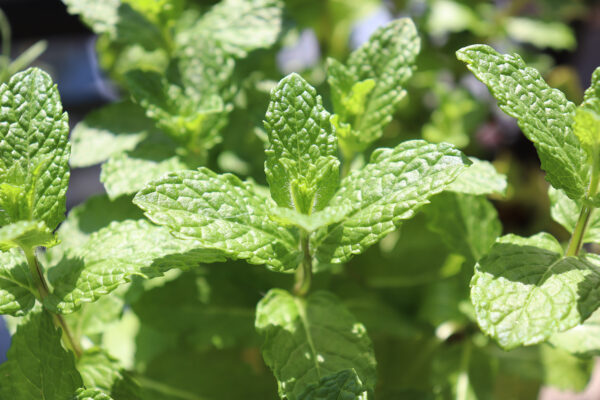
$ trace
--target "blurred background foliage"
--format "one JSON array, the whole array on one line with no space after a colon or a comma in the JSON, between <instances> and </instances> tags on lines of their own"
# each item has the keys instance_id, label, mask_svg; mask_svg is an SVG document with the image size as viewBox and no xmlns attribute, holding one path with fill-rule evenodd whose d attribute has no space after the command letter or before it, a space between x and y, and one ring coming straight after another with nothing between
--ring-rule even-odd
<instances>
[{"instance_id":1,"label":"blurred background foliage","mask_svg":"<svg viewBox=\"0 0 600 400\"><path fill-rule=\"evenodd\" d=\"M519 52L529 65L539 69L550 85L564 91L569 99L579 104L593 69L600 64L600 2L591 0L391 0L285 0L283 28L274 47L241 53L234 61L214 56L213 83L222 78L227 83L213 89L227 105L219 111L227 114L208 146L197 148L191 141L173 142L173 135L157 139L166 153L163 159L189 167L204 164L217 171L234 173L265 185L263 148L265 137L262 125L272 86L287 73L299 72L316 87L329 111L333 108L326 78L326 61L329 56L343 62L377 27L404 15L415 20L422 43L416 71L406 87L408 93L382 137L354 162L361 163L375 147L392 146L411 138L453 143L468 155L492 161L498 171L508 175L507 195L491 198L502 223L496 234L512 232L527 235L543 229L566 241L566 232L550 219L547 187L533 146L523 138L515 121L502 114L485 88L455 59L454 51L469 44L486 43L503 52ZM446 243L435 227L446 222L465 234L477 235L477 206L465 211L473 222L460 227L457 221L440 221L439 209L456 214L451 198L441 198L351 263L316 276L315 286L332 289L365 326L374 342L379 371L377 399L533 399L543 385L578 392L587 386L592 369L592 358L578 358L546 344L504 352L479 332L468 295L470 278L479 250ZM174 272L160 279L135 283L84 308L76 318L78 334L107 348L142 385L145 399L275 399L276 386L259 353L260 341L253 329L255 304L270 287L291 287L292 278L235 261L184 272ZM97 34L92 33L58 1L0 0L6 18L0 18L4 46L0 58L0 80L33 61L53 73L74 127L91 111L114 101L127 101L137 93L130 70L142 68L148 74L142 80L171 78L178 47L176 37L190 47L197 38L176 34L217 2L193 0L123 0L119 12L128 23L111 30L94 22L94 13L102 12L102 1L87 17ZM72 208L94 194L102 197L72 210L79 215L78 231L95 231L107 220L131 217L125 209L95 221L83 217L100 213L105 199L98 163L107 157L80 161L72 176L68 202ZM129 133L138 128L136 109L127 121L116 120L117 128ZM170 128L160 118L153 121L141 115L147 131ZM117 188L108 195L125 204L130 192ZM151 158L138 146L128 157ZM0 345L0 361L7 347L6 334ZM85 122L93 125L93 113ZM184 64L180 72L194 67ZM231 9L232 17L243 18Z\"/></svg>"}]
</instances>

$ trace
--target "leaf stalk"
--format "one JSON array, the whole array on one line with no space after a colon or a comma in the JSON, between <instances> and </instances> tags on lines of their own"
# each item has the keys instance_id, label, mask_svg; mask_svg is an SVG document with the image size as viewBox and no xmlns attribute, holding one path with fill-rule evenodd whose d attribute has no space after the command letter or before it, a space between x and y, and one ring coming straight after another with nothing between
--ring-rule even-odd
<instances>
[{"instance_id":1,"label":"leaf stalk","mask_svg":"<svg viewBox=\"0 0 600 400\"><path fill-rule=\"evenodd\" d=\"M298 267L296 271L296 282L294 288L294 293L298 296L305 296L310 289L312 278L312 258L310 253L309 242L309 237L307 233L303 231L301 239L301 249L303 253L303 261Z\"/></svg>"},{"instance_id":2,"label":"leaf stalk","mask_svg":"<svg viewBox=\"0 0 600 400\"><path fill-rule=\"evenodd\" d=\"M591 214L594 209L593 205L586 204L584 203L577 221L566 251L566 256L577 256L583 245L583 240L590 218ZM596 159L592 167L592 174L588 188L587 198L594 196L597 192L600 177L598 171L600 168Z\"/></svg>"}]
</instances>

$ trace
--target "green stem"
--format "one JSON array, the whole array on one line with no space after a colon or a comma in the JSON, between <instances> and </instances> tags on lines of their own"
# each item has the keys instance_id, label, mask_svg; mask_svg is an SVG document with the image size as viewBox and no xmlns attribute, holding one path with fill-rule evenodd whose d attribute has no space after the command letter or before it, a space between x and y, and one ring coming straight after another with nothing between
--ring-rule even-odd
<instances>
[{"instance_id":1,"label":"green stem","mask_svg":"<svg viewBox=\"0 0 600 400\"><path fill-rule=\"evenodd\" d=\"M307 233L303 232L301 239L301 249L304 255L302 263L298 267L296 273L296 282L294 288L294 293L299 296L305 296L308 292L310 288L312 279L312 258L310 253L309 244L309 238Z\"/></svg>"},{"instance_id":2,"label":"green stem","mask_svg":"<svg viewBox=\"0 0 600 400\"><path fill-rule=\"evenodd\" d=\"M589 222L591 214L594 208L590 205L584 204L582 208L572 235L566 251L566 256L577 256L583 244L583 238ZM587 196L589 198L595 195L597 192L599 182L598 163L595 162L592 168L592 175L588 189Z\"/></svg>"},{"instance_id":3,"label":"green stem","mask_svg":"<svg viewBox=\"0 0 600 400\"><path fill-rule=\"evenodd\" d=\"M39 295L40 303L49 295L49 289L41 268L38 261L33 248L28 248L22 247L27 260L31 275ZM62 315L52 313L53 320L56 327L60 327L62 331L63 340L67 346L71 349L78 359L80 358L83 352L80 345L73 335Z\"/></svg>"},{"instance_id":4,"label":"green stem","mask_svg":"<svg viewBox=\"0 0 600 400\"><path fill-rule=\"evenodd\" d=\"M468 399L469 377L468 373L471 354L471 345L468 339L464 343L463 351L461 356L459 377L458 375L456 390L456 400L464 400Z\"/></svg>"}]
</instances>

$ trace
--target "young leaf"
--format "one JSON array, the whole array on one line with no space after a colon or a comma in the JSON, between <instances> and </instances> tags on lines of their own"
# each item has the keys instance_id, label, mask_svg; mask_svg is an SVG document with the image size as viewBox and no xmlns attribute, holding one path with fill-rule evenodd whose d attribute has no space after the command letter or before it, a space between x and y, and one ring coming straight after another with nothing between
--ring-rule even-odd
<instances>
[{"instance_id":1,"label":"young leaf","mask_svg":"<svg viewBox=\"0 0 600 400\"><path fill-rule=\"evenodd\" d=\"M339 184L339 161L337 157L337 141L330 122L330 115L323 107L321 97L316 94L316 90L297 74L291 74L281 80L271 93L271 102L267 111L265 125L269 138L269 145L265 152L266 156L265 170L273 198L279 206L292 208L302 213L307 214L323 209L335 192Z\"/></svg>"},{"instance_id":2,"label":"young leaf","mask_svg":"<svg viewBox=\"0 0 600 400\"><path fill-rule=\"evenodd\" d=\"M342 146L349 146L355 151L360 151L381 136L386 125L391 121L400 101L407 94L403 88L413 71L415 59L420 50L420 41L414 23L408 18L396 20L378 29L365 44L351 54L347 62L347 67L342 68L340 64L333 61L329 63L328 79L333 95L336 115L339 115L338 125L345 134L340 137ZM352 125L343 130L344 124Z\"/></svg>"},{"instance_id":3,"label":"young leaf","mask_svg":"<svg viewBox=\"0 0 600 400\"><path fill-rule=\"evenodd\" d=\"M36 293L25 257L20 249L13 249L6 252L0 252L0 314L5 314L17 316L23 315L31 309L35 304L35 297Z\"/></svg>"},{"instance_id":4,"label":"young leaf","mask_svg":"<svg viewBox=\"0 0 600 400\"><path fill-rule=\"evenodd\" d=\"M238 57L243 57L249 52L256 49L270 47L275 41L281 29L282 12L283 4L278 0L223 0L217 4L208 12L202 18L194 29L195 35L200 40L214 40L229 53Z\"/></svg>"},{"instance_id":5,"label":"young leaf","mask_svg":"<svg viewBox=\"0 0 600 400\"><path fill-rule=\"evenodd\" d=\"M71 142L72 146L70 163L72 167L85 167L100 163L115 155L128 150L132 150L150 134L158 131L153 121L145 116L144 110L139 106L131 102L115 102L90 113L84 119L75 126L71 134Z\"/></svg>"},{"instance_id":6,"label":"young leaf","mask_svg":"<svg viewBox=\"0 0 600 400\"><path fill-rule=\"evenodd\" d=\"M118 15L117 10L122 0L107 0L100 2L93 0L62 0L67 5L69 14L79 14L84 22L93 29L95 33L113 32L118 21Z\"/></svg>"},{"instance_id":7,"label":"young leaf","mask_svg":"<svg viewBox=\"0 0 600 400\"><path fill-rule=\"evenodd\" d=\"M0 227L0 251L6 251L12 248L19 247L26 249L34 248L40 246L51 247L58 243L56 237L43 222L25 221L20 221Z\"/></svg>"},{"instance_id":8,"label":"young leaf","mask_svg":"<svg viewBox=\"0 0 600 400\"><path fill-rule=\"evenodd\" d=\"M0 187L0 208L8 213L8 222L15 222L19 220L33 220L44 221L49 229L53 230L64 219L65 207L65 196L69 179L69 152L67 115L63 111L58 92L49 75L35 67L13 75L8 83L0 86L0 173L4 183ZM19 208L19 213L13 212Z\"/></svg>"},{"instance_id":9,"label":"young leaf","mask_svg":"<svg viewBox=\"0 0 600 400\"><path fill-rule=\"evenodd\" d=\"M469 161L457 150L448 144L433 145L420 140L405 142L392 149L384 148L376 150L371 157L370 163L361 170L353 172L341 182L340 188L330 202L329 207L349 207L350 211L337 223L317 230L311 237L311 245L319 262L332 263L343 263L392 232L403 220L411 218L419 207L428 203L430 197L442 191L454 180Z\"/></svg>"},{"instance_id":10,"label":"young leaf","mask_svg":"<svg viewBox=\"0 0 600 400\"><path fill-rule=\"evenodd\" d=\"M586 163L586 155L574 134L572 129L575 112L575 105L567 100L562 92L547 85L537 70L526 66L519 55L501 55L487 45L473 45L457 51L458 60L464 61L477 78L486 84L498 102L499 107L509 115L517 119L519 125L526 137L534 143L542 165L542 169L546 171L546 178L555 188L564 190L571 199L578 199L584 197L589 181L589 169Z\"/></svg>"},{"instance_id":11,"label":"young leaf","mask_svg":"<svg viewBox=\"0 0 600 400\"><path fill-rule=\"evenodd\" d=\"M215 251L199 249L199 243L192 240L181 240L173 238L166 228L153 226L145 220L116 222L90 236L90 239L80 248L67 254L60 262L49 270L48 278L55 290L45 300L45 305L55 312L67 314L76 311L83 303L92 302L130 280L132 276L136 275L148 278L160 276L171 268L191 268L203 262L210 263L224 260L221 254Z\"/></svg>"},{"instance_id":12,"label":"young leaf","mask_svg":"<svg viewBox=\"0 0 600 400\"><path fill-rule=\"evenodd\" d=\"M101 390L96 388L92 389L81 388L76 391L74 400L114 400Z\"/></svg>"},{"instance_id":13,"label":"young leaf","mask_svg":"<svg viewBox=\"0 0 600 400\"><path fill-rule=\"evenodd\" d=\"M483 331L494 338L504 349L511 349L517 346L534 344L546 340L554 334L571 328L585 320L600 304L600 297L596 289L600 283L600 273L597 266L599 261L589 255L585 258L563 257L561 245L550 234L542 233L528 238L523 238L513 235L507 235L499 238L488 254L477 263L471 283L471 299L475 307L478 322Z\"/></svg>"},{"instance_id":14,"label":"young leaf","mask_svg":"<svg viewBox=\"0 0 600 400\"><path fill-rule=\"evenodd\" d=\"M484 197L455 193L444 192L434 197L429 206L425 207L424 211L428 218L428 228L432 231L440 234L444 242L450 250L476 261L486 254L503 230L494 206Z\"/></svg>"},{"instance_id":15,"label":"young leaf","mask_svg":"<svg viewBox=\"0 0 600 400\"><path fill-rule=\"evenodd\" d=\"M367 392L354 369L348 369L323 377L318 384L314 384L308 385L306 389L302 394L298 396L298 400L333 400L342 399L367 400Z\"/></svg>"},{"instance_id":16,"label":"young leaf","mask_svg":"<svg viewBox=\"0 0 600 400\"><path fill-rule=\"evenodd\" d=\"M447 190L454 192L475 195L481 195L494 193L504 195L507 187L506 176L497 172L493 165L489 162L470 157L471 165L464 169L462 173L448 186Z\"/></svg>"},{"instance_id":17,"label":"young leaf","mask_svg":"<svg viewBox=\"0 0 600 400\"><path fill-rule=\"evenodd\" d=\"M354 369L365 390L372 392L376 380L375 361L372 345L364 326L357 321L332 294L325 292L316 292L305 298L296 297L281 289L272 289L257 305L256 329L265 336L262 350L265 361L272 370L278 382L280 396L285 399L296 400L310 391L315 390L314 385L319 385L323 380L332 381L331 375L338 374L345 370Z\"/></svg>"},{"instance_id":18,"label":"young leaf","mask_svg":"<svg viewBox=\"0 0 600 400\"><path fill-rule=\"evenodd\" d=\"M232 259L244 259L253 264L264 264L275 270L294 269L299 263L298 239L293 233L279 226L269 218L269 210L274 204L254 191L250 184L244 183L231 174L218 175L204 167L194 171L184 171L172 173L148 185L134 197L134 203L144 210L148 218L160 225L166 225L177 237L195 239L202 248L219 250Z\"/></svg>"},{"instance_id":19,"label":"young leaf","mask_svg":"<svg viewBox=\"0 0 600 400\"><path fill-rule=\"evenodd\" d=\"M8 360L0 366L0 398L15 400L46 399L71 399L76 390L83 385L81 377L76 369L73 355L62 348L61 341L61 332L55 328L51 315L46 311L42 310L29 314L20 324L14 336L7 356Z\"/></svg>"}]
</instances>

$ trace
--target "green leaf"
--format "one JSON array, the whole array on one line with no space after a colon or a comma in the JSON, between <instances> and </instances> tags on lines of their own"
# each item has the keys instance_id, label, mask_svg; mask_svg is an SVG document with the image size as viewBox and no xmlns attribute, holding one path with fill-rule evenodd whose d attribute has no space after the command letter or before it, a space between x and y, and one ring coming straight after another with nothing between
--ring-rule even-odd
<instances>
[{"instance_id":1,"label":"green leaf","mask_svg":"<svg viewBox=\"0 0 600 400\"><path fill-rule=\"evenodd\" d=\"M447 189L448 191L476 195L481 195L494 193L498 194L505 195L507 186L506 175L498 173L494 167L490 162L477 159L478 158L470 157L471 165L464 169L462 173L457 177L455 181L451 183Z\"/></svg>"},{"instance_id":2,"label":"green leaf","mask_svg":"<svg viewBox=\"0 0 600 400\"><path fill-rule=\"evenodd\" d=\"M281 289L272 289L257 305L256 328L265 337L262 349L264 360L272 370L278 382L280 397L292 400L296 400L308 390L313 390L324 378L348 369L353 369L364 386L364 390L372 392L376 381L375 360L372 344L365 329L333 295L327 292L316 292L305 298L296 297Z\"/></svg>"},{"instance_id":3,"label":"green leaf","mask_svg":"<svg viewBox=\"0 0 600 400\"><path fill-rule=\"evenodd\" d=\"M110 104L88 114L84 119L75 126L71 134L72 151L70 163L72 167L85 167L100 163L119 153L133 149L150 134L157 131L152 120L146 117L143 108L133 103L125 101Z\"/></svg>"},{"instance_id":4,"label":"green leaf","mask_svg":"<svg viewBox=\"0 0 600 400\"><path fill-rule=\"evenodd\" d=\"M589 358L585 359L575 357L561 349L557 349L547 345L540 346L540 357L543 368L544 380L545 384L561 390L568 390L578 392L584 391L590 380L594 364L593 360Z\"/></svg>"},{"instance_id":5,"label":"green leaf","mask_svg":"<svg viewBox=\"0 0 600 400\"><path fill-rule=\"evenodd\" d=\"M342 263L348 260L355 254L359 254L391 232L404 220L411 218L418 208L428 203L430 197L442 191L454 180L469 161L457 150L448 144L433 145L421 140L405 142L393 149L381 148L372 153L370 163L361 170L353 172L342 181L338 191L329 203L329 207L349 207L350 211L337 223L317 231L311 236L311 247L319 262L332 263Z\"/></svg>"},{"instance_id":6,"label":"green leaf","mask_svg":"<svg viewBox=\"0 0 600 400\"><path fill-rule=\"evenodd\" d=\"M330 225L343 219L347 213L351 210L349 206L343 206L341 207L327 207L323 210L312 213L311 215L303 214L293 209L281 207L276 207L271 210L270 218L283 226L296 226L309 233L314 231L321 227Z\"/></svg>"},{"instance_id":7,"label":"green leaf","mask_svg":"<svg viewBox=\"0 0 600 400\"><path fill-rule=\"evenodd\" d=\"M316 384L308 385L306 389L302 394L298 396L298 400L337 400L341 399L358 400L367 400L367 392L354 369L346 369L324 377Z\"/></svg>"},{"instance_id":8,"label":"green leaf","mask_svg":"<svg viewBox=\"0 0 600 400\"><path fill-rule=\"evenodd\" d=\"M91 389L79 388L75 394L75 400L114 400L105 393L99 389L93 388L95 389Z\"/></svg>"},{"instance_id":9,"label":"green leaf","mask_svg":"<svg viewBox=\"0 0 600 400\"><path fill-rule=\"evenodd\" d=\"M144 210L148 218L160 225L165 225L178 237L195 239L202 248L219 250L232 259L244 259L253 264L265 264L270 268L276 270L294 269L298 264L300 255L298 248L298 239L292 232L277 225L269 217L269 209L276 207L268 198L260 196L249 183L244 183L231 174L218 175L204 167L194 171L183 171L172 173L148 185L134 197L134 203Z\"/></svg>"},{"instance_id":10,"label":"green leaf","mask_svg":"<svg viewBox=\"0 0 600 400\"><path fill-rule=\"evenodd\" d=\"M44 221L51 231L64 219L65 207L65 196L69 179L69 152L67 115L63 111L58 92L49 75L35 67L13 75L8 83L0 86L0 166L0 177L2 181L0 188L0 208L9 215L3 217L3 221L14 222L21 220L33 220Z\"/></svg>"},{"instance_id":11,"label":"green leaf","mask_svg":"<svg viewBox=\"0 0 600 400\"><path fill-rule=\"evenodd\" d=\"M107 354L102 350L98 348L93 348L85 351L77 363L77 368L81 374L82 379L85 386L100 389L118 399L140 400L140 388L123 368L116 359Z\"/></svg>"},{"instance_id":12,"label":"green leaf","mask_svg":"<svg viewBox=\"0 0 600 400\"><path fill-rule=\"evenodd\" d=\"M27 262L23 253L20 249L13 249L6 252L0 252L0 314L6 314L16 316L25 315L35 304L36 294Z\"/></svg>"},{"instance_id":13,"label":"green leaf","mask_svg":"<svg viewBox=\"0 0 600 400\"><path fill-rule=\"evenodd\" d=\"M331 78L327 78L332 89L336 114L340 116L340 123L351 124L351 130L340 136L340 147L348 147L354 151L361 151L383 134L383 129L392 120L393 115L406 92L403 88L412 74L416 58L420 50L420 42L415 25L409 18L397 19L377 30L365 44L351 54L344 69L334 62L330 62ZM368 81L374 81L374 86Z\"/></svg>"},{"instance_id":14,"label":"green leaf","mask_svg":"<svg viewBox=\"0 0 600 400\"><path fill-rule=\"evenodd\" d=\"M569 353L582 357L590 357L600 355L600 311L596 310L586 321L568 330L554 334L549 339L549 343L553 346L565 350Z\"/></svg>"},{"instance_id":15,"label":"green leaf","mask_svg":"<svg viewBox=\"0 0 600 400\"><path fill-rule=\"evenodd\" d=\"M117 11L121 0L107 0L99 2L92 0L62 0L67 5L67 9L70 14L80 15L83 21L96 33L114 32L115 26L119 19Z\"/></svg>"},{"instance_id":16,"label":"green leaf","mask_svg":"<svg viewBox=\"0 0 600 400\"><path fill-rule=\"evenodd\" d=\"M0 251L7 251L12 248L19 247L26 249L31 249L39 246L52 247L58 243L56 237L48 228L44 222L24 221L19 221L0 228Z\"/></svg>"},{"instance_id":17,"label":"green leaf","mask_svg":"<svg viewBox=\"0 0 600 400\"><path fill-rule=\"evenodd\" d=\"M330 115L323 107L321 97L317 95L316 90L301 77L294 73L281 80L271 93L271 102L267 111L265 125L269 138L269 145L266 150L265 170L273 198L279 206L291 208L305 214L323 209L335 192L339 184L339 161L337 157L337 140L330 122Z\"/></svg>"},{"instance_id":18,"label":"green leaf","mask_svg":"<svg viewBox=\"0 0 600 400\"><path fill-rule=\"evenodd\" d=\"M191 150L202 152L210 149L221 140L217 133L224 123L224 118L230 109L224 105L222 97L213 92L199 92L188 87L183 87L170 81L161 74L154 71L133 70L126 73L127 85L131 92L134 100L146 110L146 115L156 121L157 126L166 132L174 139Z\"/></svg>"},{"instance_id":19,"label":"green leaf","mask_svg":"<svg viewBox=\"0 0 600 400\"><path fill-rule=\"evenodd\" d=\"M548 193L551 205L551 213L552 219L559 223L571 234L574 230L577 222L578 216L583 206L582 201L574 201L568 198L564 192L550 187ZM583 243L600 243L600 211L595 207L591 212L587 228L583 237Z\"/></svg>"},{"instance_id":20,"label":"green leaf","mask_svg":"<svg viewBox=\"0 0 600 400\"><path fill-rule=\"evenodd\" d=\"M430 205L423 209L428 218L428 228L440 235L450 251L457 252L462 255L476 261L486 254L502 232L502 227L494 207L485 197L454 193L444 192L433 198Z\"/></svg>"},{"instance_id":21,"label":"green leaf","mask_svg":"<svg viewBox=\"0 0 600 400\"><path fill-rule=\"evenodd\" d=\"M590 154L590 159L597 158L596 154L600 146L600 116L594 112L581 107L578 107L574 119L573 131L584 149Z\"/></svg>"},{"instance_id":22,"label":"green leaf","mask_svg":"<svg viewBox=\"0 0 600 400\"><path fill-rule=\"evenodd\" d=\"M570 198L578 199L584 196L587 188L589 171L586 162L586 155L572 131L575 105L567 100L562 92L547 85L537 70L526 66L519 55L507 55L499 54L489 46L481 45L473 45L462 49L457 52L458 59L464 62L480 81L486 84L496 99L500 108L509 115L517 119L519 125L526 137L534 143L541 161L542 169L546 171L546 178L556 189L563 189Z\"/></svg>"},{"instance_id":23,"label":"green leaf","mask_svg":"<svg viewBox=\"0 0 600 400\"><path fill-rule=\"evenodd\" d=\"M533 44L535 46L541 48L551 48L555 50L575 50L577 43L576 38L571 28L566 24L559 22L547 22L529 18L517 17L510 17L506 19L505 28L509 36L515 40L520 42Z\"/></svg>"},{"instance_id":24,"label":"green leaf","mask_svg":"<svg viewBox=\"0 0 600 400\"><path fill-rule=\"evenodd\" d=\"M201 18L194 31L198 40L212 40L216 42L227 52L238 57L243 57L249 52L256 49L269 47L276 41L281 29L283 3L277 0L223 0L217 4Z\"/></svg>"},{"instance_id":25,"label":"green leaf","mask_svg":"<svg viewBox=\"0 0 600 400\"><path fill-rule=\"evenodd\" d=\"M7 355L7 361L0 366L0 397L5 399L18 400L43 399L71 399L76 390L82 386L82 380L75 366L74 358L72 354L64 350L61 344L61 332L55 328L50 314L43 310L30 313L20 324L15 334L12 338L12 343Z\"/></svg>"},{"instance_id":26,"label":"green leaf","mask_svg":"<svg viewBox=\"0 0 600 400\"><path fill-rule=\"evenodd\" d=\"M581 107L587 110L595 112L596 114L600 114L600 67L597 67L593 73L591 79L591 84L589 88L585 91L584 95L584 99L581 105Z\"/></svg>"},{"instance_id":27,"label":"green leaf","mask_svg":"<svg viewBox=\"0 0 600 400\"><path fill-rule=\"evenodd\" d=\"M586 319L600 304L597 288L600 281L599 262L593 254L578 258L572 257L563 257L561 245L550 235L545 232L528 238L509 235L499 238L488 254L479 261L475 268L475 273L471 282L471 299L475 307L478 322L483 331L494 338L505 349L542 342L558 332L572 328Z\"/></svg>"},{"instance_id":28,"label":"green leaf","mask_svg":"<svg viewBox=\"0 0 600 400\"><path fill-rule=\"evenodd\" d=\"M110 158L107 162L103 164L100 179L104 185L110 199L114 200L121 196L133 194L140 190L149 182L157 179L170 172L187 169L191 166L181 157L175 154L177 148L171 141L158 138L154 140L144 142L139 147L132 151L120 153Z\"/></svg>"},{"instance_id":29,"label":"green leaf","mask_svg":"<svg viewBox=\"0 0 600 400\"><path fill-rule=\"evenodd\" d=\"M166 228L153 226L145 220L115 222L97 232L79 249L66 254L64 258L48 271L48 278L55 290L44 300L47 307L56 312L67 314L75 311L84 303L92 302L131 280L131 277L135 275L147 278L160 276L171 268L192 268L203 262L209 263L223 260L222 255L215 251L199 249L199 243L192 240L181 240L173 238Z\"/></svg>"}]
</instances>

